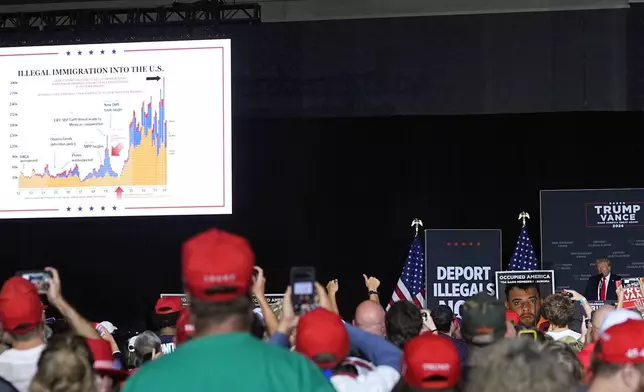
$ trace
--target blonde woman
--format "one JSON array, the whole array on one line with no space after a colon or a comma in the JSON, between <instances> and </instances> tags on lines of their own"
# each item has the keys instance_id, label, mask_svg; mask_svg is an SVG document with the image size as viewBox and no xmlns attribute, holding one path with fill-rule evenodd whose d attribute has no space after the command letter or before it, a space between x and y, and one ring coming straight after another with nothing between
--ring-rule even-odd
<instances>
[{"instance_id":1,"label":"blonde woman","mask_svg":"<svg viewBox=\"0 0 644 392\"><path fill-rule=\"evenodd\" d=\"M69 334L54 335L49 341L38 362L38 369L29 388L29 392L97 392L94 373L90 360L90 352L85 340L81 337Z\"/></svg>"}]
</instances>

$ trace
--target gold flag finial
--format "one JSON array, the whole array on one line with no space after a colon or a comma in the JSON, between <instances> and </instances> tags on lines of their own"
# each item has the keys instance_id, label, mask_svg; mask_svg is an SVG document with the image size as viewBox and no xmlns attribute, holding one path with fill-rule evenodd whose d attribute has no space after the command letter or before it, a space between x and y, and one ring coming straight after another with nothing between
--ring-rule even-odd
<instances>
[{"instance_id":1,"label":"gold flag finial","mask_svg":"<svg viewBox=\"0 0 644 392\"><path fill-rule=\"evenodd\" d=\"M526 224L526 219L530 219L530 215L527 212L523 211L520 214L518 219L522 221L522 225L525 226Z\"/></svg>"},{"instance_id":2,"label":"gold flag finial","mask_svg":"<svg viewBox=\"0 0 644 392\"><path fill-rule=\"evenodd\" d=\"M416 234L418 234L419 230L420 229L418 228L423 226L423 221L417 218L415 219L414 219L411 225L411 226L416 228L415 229Z\"/></svg>"}]
</instances>

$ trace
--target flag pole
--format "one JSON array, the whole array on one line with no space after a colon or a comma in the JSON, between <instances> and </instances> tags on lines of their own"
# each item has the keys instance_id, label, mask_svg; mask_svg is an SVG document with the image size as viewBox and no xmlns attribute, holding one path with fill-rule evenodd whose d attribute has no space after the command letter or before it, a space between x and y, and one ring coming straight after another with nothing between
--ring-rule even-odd
<instances>
[{"instance_id":1,"label":"flag pole","mask_svg":"<svg viewBox=\"0 0 644 392\"><path fill-rule=\"evenodd\" d=\"M508 271L532 271L537 270L539 262L534 251L527 229L527 220L531 218L528 212L521 211L518 218L522 225L511 260L508 266Z\"/></svg>"},{"instance_id":2,"label":"flag pole","mask_svg":"<svg viewBox=\"0 0 644 392\"><path fill-rule=\"evenodd\" d=\"M426 296L426 285L424 251L422 246L421 239L419 232L423 224L422 220L415 218L411 224L415 232L411 245L404 264L402 273L399 278L386 309L389 310L391 305L398 301L405 300L410 301L420 308L424 308L426 303L425 294Z\"/></svg>"},{"instance_id":3,"label":"flag pole","mask_svg":"<svg viewBox=\"0 0 644 392\"><path fill-rule=\"evenodd\" d=\"M418 228L423 226L422 220L415 218L412 222L411 226L414 227L415 227L415 234L418 235L419 230L420 229Z\"/></svg>"},{"instance_id":4,"label":"flag pole","mask_svg":"<svg viewBox=\"0 0 644 392\"><path fill-rule=\"evenodd\" d=\"M526 219L530 219L530 215L527 212L523 211L519 214L519 216L518 220L521 220L522 222L522 226L525 227L526 225Z\"/></svg>"}]
</instances>

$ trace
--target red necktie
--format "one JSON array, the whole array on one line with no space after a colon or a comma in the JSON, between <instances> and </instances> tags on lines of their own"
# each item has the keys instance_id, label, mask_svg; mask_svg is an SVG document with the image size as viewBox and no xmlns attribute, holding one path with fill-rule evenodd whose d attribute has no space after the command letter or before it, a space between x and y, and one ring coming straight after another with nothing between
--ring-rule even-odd
<instances>
[{"instance_id":1,"label":"red necktie","mask_svg":"<svg viewBox=\"0 0 644 392\"><path fill-rule=\"evenodd\" d=\"M606 299L606 277L602 277L602 279L600 287L600 299L601 301L605 301Z\"/></svg>"}]
</instances>

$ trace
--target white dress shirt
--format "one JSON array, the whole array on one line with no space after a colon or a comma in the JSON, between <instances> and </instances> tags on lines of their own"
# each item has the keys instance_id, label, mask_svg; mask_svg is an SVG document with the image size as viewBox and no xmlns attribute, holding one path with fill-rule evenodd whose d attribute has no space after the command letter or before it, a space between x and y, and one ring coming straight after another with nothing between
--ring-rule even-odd
<instances>
[{"instance_id":1,"label":"white dress shirt","mask_svg":"<svg viewBox=\"0 0 644 392\"><path fill-rule=\"evenodd\" d=\"M602 280L605 279L605 298L607 298L608 285L610 278L611 273L610 275L610 273L604 277L601 278L598 285L597 291L598 297L597 295L598 300L601 300L602 297L601 294Z\"/></svg>"}]
</instances>

